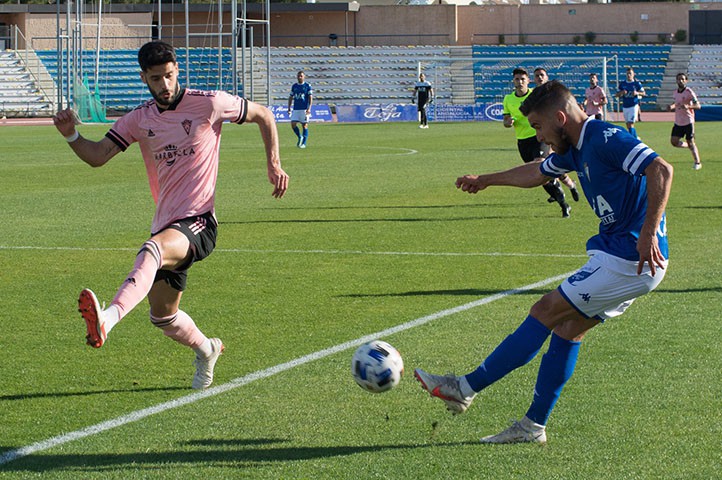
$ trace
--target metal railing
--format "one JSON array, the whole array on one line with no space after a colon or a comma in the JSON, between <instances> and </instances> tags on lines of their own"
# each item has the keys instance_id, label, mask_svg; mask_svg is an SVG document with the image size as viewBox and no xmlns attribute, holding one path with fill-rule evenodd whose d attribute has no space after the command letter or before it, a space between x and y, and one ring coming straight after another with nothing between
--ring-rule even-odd
<instances>
[{"instance_id":1,"label":"metal railing","mask_svg":"<svg viewBox=\"0 0 722 480\"><path fill-rule=\"evenodd\" d=\"M58 95L58 87L56 83L47 71L42 63L33 50L31 45L17 26L13 24L13 43L14 49L25 69L29 74L33 82L44 99L42 103L52 105L54 110L56 106L55 100ZM17 48L22 45L23 49ZM50 93L46 88L50 88Z\"/></svg>"}]
</instances>

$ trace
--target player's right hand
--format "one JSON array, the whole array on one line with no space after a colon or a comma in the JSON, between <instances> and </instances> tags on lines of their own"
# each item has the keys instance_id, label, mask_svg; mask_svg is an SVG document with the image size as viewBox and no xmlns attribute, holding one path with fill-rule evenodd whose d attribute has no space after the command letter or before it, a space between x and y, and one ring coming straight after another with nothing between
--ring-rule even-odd
<instances>
[{"instance_id":1,"label":"player's right hand","mask_svg":"<svg viewBox=\"0 0 722 480\"><path fill-rule=\"evenodd\" d=\"M455 183L456 187L460 189L465 192L472 194L474 194L482 190L487 187L481 181L481 176L473 175L466 175L461 177L458 177Z\"/></svg>"},{"instance_id":2,"label":"player's right hand","mask_svg":"<svg viewBox=\"0 0 722 480\"><path fill-rule=\"evenodd\" d=\"M57 113L53 118L53 122L57 129L62 135L66 137L72 135L75 131L75 127L79 122L78 118L72 108L68 108Z\"/></svg>"},{"instance_id":3,"label":"player's right hand","mask_svg":"<svg viewBox=\"0 0 722 480\"><path fill-rule=\"evenodd\" d=\"M274 168L269 168L268 172L268 176L269 182L273 185L274 189L272 195L276 198L281 198L285 193L288 187L289 181L289 177L287 173L280 167Z\"/></svg>"}]
</instances>

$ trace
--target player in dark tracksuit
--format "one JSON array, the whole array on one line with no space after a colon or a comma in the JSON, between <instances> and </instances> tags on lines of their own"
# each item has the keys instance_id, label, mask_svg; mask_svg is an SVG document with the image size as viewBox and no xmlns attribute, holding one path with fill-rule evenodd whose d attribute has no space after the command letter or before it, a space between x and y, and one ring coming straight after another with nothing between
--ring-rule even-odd
<instances>
[{"instance_id":1,"label":"player in dark tracksuit","mask_svg":"<svg viewBox=\"0 0 722 480\"><path fill-rule=\"evenodd\" d=\"M433 101L434 93L431 83L425 80L425 76L422 72L419 76L419 81L415 83L414 92L414 100L417 104L419 115L419 119L420 123L419 128L428 128L428 122L426 112L428 105Z\"/></svg>"}]
</instances>

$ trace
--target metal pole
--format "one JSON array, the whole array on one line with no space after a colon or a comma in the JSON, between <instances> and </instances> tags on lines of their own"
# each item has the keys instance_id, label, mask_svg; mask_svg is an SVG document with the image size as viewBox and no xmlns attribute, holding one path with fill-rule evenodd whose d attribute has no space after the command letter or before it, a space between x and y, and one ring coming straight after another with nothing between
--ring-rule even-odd
<instances>
[{"instance_id":1,"label":"metal pole","mask_svg":"<svg viewBox=\"0 0 722 480\"><path fill-rule=\"evenodd\" d=\"M252 26L248 28L249 32L250 39L251 39L249 47L249 56L251 60L249 75L250 89L249 88L250 93L250 97L249 97L251 101L255 101L254 93L254 78L253 63L252 59L254 58L254 41L253 43L254 36L253 32L255 28Z\"/></svg>"},{"instance_id":2,"label":"metal pole","mask_svg":"<svg viewBox=\"0 0 722 480\"><path fill-rule=\"evenodd\" d=\"M609 94L607 78L607 58L606 55L603 59L602 76L603 74L603 91L608 97L612 97ZM603 107L603 119L607 122L607 108L606 103Z\"/></svg>"},{"instance_id":3,"label":"metal pole","mask_svg":"<svg viewBox=\"0 0 722 480\"><path fill-rule=\"evenodd\" d=\"M265 0L265 18L266 22L265 26L266 38L266 66L267 100L267 104L269 107L273 104L272 100L271 89L271 74L270 76L271 68L270 70L271 62L271 43L270 20L270 0Z\"/></svg>"},{"instance_id":4,"label":"metal pole","mask_svg":"<svg viewBox=\"0 0 722 480\"><path fill-rule=\"evenodd\" d=\"M72 0L68 0L66 7L66 47L64 51L66 54L66 98L70 107L73 105L71 94L71 51L74 47L74 31L71 26L71 18L70 13L72 4Z\"/></svg>"},{"instance_id":5,"label":"metal pole","mask_svg":"<svg viewBox=\"0 0 722 480\"><path fill-rule=\"evenodd\" d=\"M231 14L232 28L231 37L232 75L232 95L238 95L238 85L237 62L237 48L238 32L237 9L237 0L232 0L231 9Z\"/></svg>"},{"instance_id":6,"label":"metal pole","mask_svg":"<svg viewBox=\"0 0 722 480\"><path fill-rule=\"evenodd\" d=\"M77 78L82 78L84 71L84 62L83 53L84 49L83 40L83 11L85 7L85 0L78 0L76 3L76 21L78 36L78 57L77 61L78 67L76 74Z\"/></svg>"},{"instance_id":7,"label":"metal pole","mask_svg":"<svg viewBox=\"0 0 722 480\"><path fill-rule=\"evenodd\" d=\"M190 29L189 18L189 0L185 0L185 39L186 61L185 78L186 80L185 85L188 89L190 86L190 55L189 50L190 36L189 27Z\"/></svg>"},{"instance_id":8,"label":"metal pole","mask_svg":"<svg viewBox=\"0 0 722 480\"><path fill-rule=\"evenodd\" d=\"M217 36L218 42L217 65L217 73L218 77L217 84L217 90L222 90L222 71L223 67L222 63L223 45L222 41L223 41L222 35L223 27L223 0L218 0L218 23L217 30L218 28Z\"/></svg>"},{"instance_id":9,"label":"metal pole","mask_svg":"<svg viewBox=\"0 0 722 480\"><path fill-rule=\"evenodd\" d=\"M162 41L162 4L161 0L158 0L158 39Z\"/></svg>"},{"instance_id":10,"label":"metal pole","mask_svg":"<svg viewBox=\"0 0 722 480\"><path fill-rule=\"evenodd\" d=\"M96 53L94 73L94 84L97 90L99 82L99 74L100 54L101 44L100 46L101 38L102 16L102 0L98 0L98 12L96 42Z\"/></svg>"},{"instance_id":11,"label":"metal pole","mask_svg":"<svg viewBox=\"0 0 722 480\"><path fill-rule=\"evenodd\" d=\"M242 84L244 88L244 96L248 96L246 94L246 57L247 35L247 7L246 0L242 0L242 10L241 19L242 25L241 32L242 38L241 47L242 49L241 54L242 62L241 66Z\"/></svg>"},{"instance_id":12,"label":"metal pole","mask_svg":"<svg viewBox=\"0 0 722 480\"><path fill-rule=\"evenodd\" d=\"M60 24L60 1L56 1L56 60L58 68L57 81L58 84L56 90L56 110L59 111L63 110L62 91L62 77L63 73L62 62L62 30Z\"/></svg>"}]
</instances>

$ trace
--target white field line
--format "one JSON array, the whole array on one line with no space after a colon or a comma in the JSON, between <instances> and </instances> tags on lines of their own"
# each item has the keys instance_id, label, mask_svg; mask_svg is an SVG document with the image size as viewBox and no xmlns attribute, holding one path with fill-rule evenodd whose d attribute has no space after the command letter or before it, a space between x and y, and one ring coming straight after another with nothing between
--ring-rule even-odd
<instances>
[{"instance_id":1,"label":"white field line","mask_svg":"<svg viewBox=\"0 0 722 480\"><path fill-rule=\"evenodd\" d=\"M382 338L420 326L435 320L469 310L504 298L516 294L531 290L566 278L574 272L568 272L563 274L547 278L538 282L479 299L475 301L428 315L408 322L312 353L272 367L254 372L217 386L140 410L72 432L60 435L16 449L0 453L0 466L23 457L134 422L150 416L199 401L274 375L358 346L374 339Z\"/></svg>"},{"instance_id":2,"label":"white field line","mask_svg":"<svg viewBox=\"0 0 722 480\"><path fill-rule=\"evenodd\" d=\"M509 252L415 252L391 251L336 250L312 249L308 250L294 249L283 249L275 250L232 248L216 248L213 252L226 253L276 254L313 254L346 255L406 256L425 256L472 257L479 256L498 257L575 258L586 258L588 255L580 254L529 253ZM128 251L135 252L138 248L118 247L79 247L47 246L10 246L0 245L0 250L27 250L50 251Z\"/></svg>"}]
</instances>

